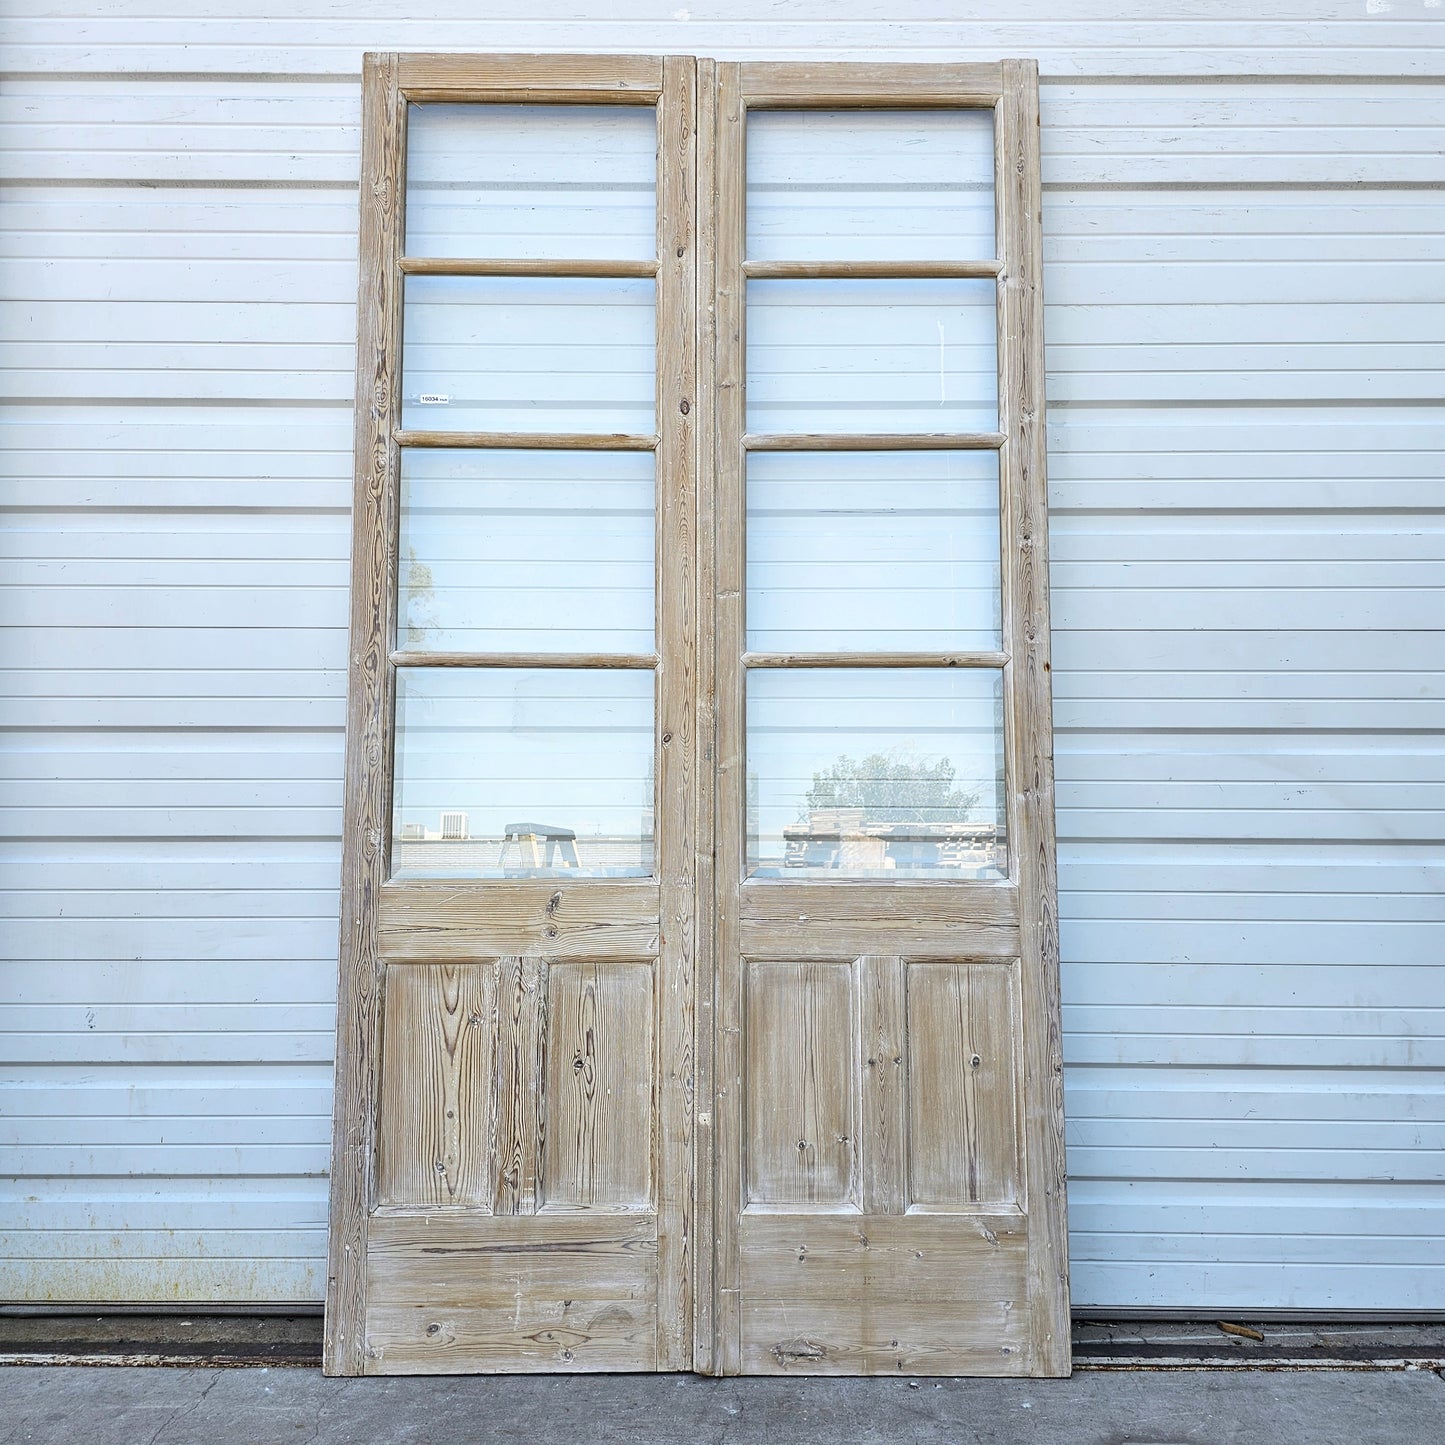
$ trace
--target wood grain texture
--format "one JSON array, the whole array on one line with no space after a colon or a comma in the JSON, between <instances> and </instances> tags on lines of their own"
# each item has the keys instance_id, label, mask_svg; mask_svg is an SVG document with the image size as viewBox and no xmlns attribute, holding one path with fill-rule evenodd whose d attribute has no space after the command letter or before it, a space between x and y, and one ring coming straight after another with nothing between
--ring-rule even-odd
<instances>
[{"instance_id":1,"label":"wood grain texture","mask_svg":"<svg viewBox=\"0 0 1445 1445\"><path fill-rule=\"evenodd\" d=\"M496 965L479 963L462 965L400 965L386 970L381 1080L378 1099L377 1198L378 1205L490 1208L492 1201L492 1143L494 1135L494 1053L496 1038Z\"/></svg>"},{"instance_id":2,"label":"wood grain texture","mask_svg":"<svg viewBox=\"0 0 1445 1445\"><path fill-rule=\"evenodd\" d=\"M716 62L702 57L697 68L696 290L697 294L696 517L695 541L697 614L695 715L696 719L695 925L696 987L693 1182L695 1252L693 1268L693 1370L710 1375L715 1369L714 1261L715 1257L715 1052L717 965L715 828L717 815L716 780L716 526L715 522L716 308L714 301L716 176L714 146L717 129Z\"/></svg>"},{"instance_id":3,"label":"wood grain texture","mask_svg":"<svg viewBox=\"0 0 1445 1445\"><path fill-rule=\"evenodd\" d=\"M901 1215L908 1206L908 1114L911 1089L908 1066L911 1055L906 1009L904 962L899 956L868 955L859 960L861 1058L859 1148L861 1168L860 1206L866 1215Z\"/></svg>"},{"instance_id":4,"label":"wood grain texture","mask_svg":"<svg viewBox=\"0 0 1445 1445\"><path fill-rule=\"evenodd\" d=\"M746 62L741 66L740 87L750 108L797 106L812 109L856 106L894 109L912 106L992 106L1003 91L1003 71L1000 63L968 65L825 62Z\"/></svg>"},{"instance_id":5,"label":"wood grain texture","mask_svg":"<svg viewBox=\"0 0 1445 1445\"><path fill-rule=\"evenodd\" d=\"M757 1374L824 1374L953 1375L968 1360L976 1373L1019 1374L1027 1372L1026 1275L1027 1248L1018 1214L969 1217L746 1215L741 1224L743 1327L742 1371Z\"/></svg>"},{"instance_id":6,"label":"wood grain texture","mask_svg":"<svg viewBox=\"0 0 1445 1445\"><path fill-rule=\"evenodd\" d=\"M764 452L963 450L998 450L1005 442L1003 433L983 432L979 433L759 433L745 435L741 441L745 450Z\"/></svg>"},{"instance_id":7,"label":"wood grain texture","mask_svg":"<svg viewBox=\"0 0 1445 1445\"><path fill-rule=\"evenodd\" d=\"M633 278L651 278L658 274L658 266L655 260L555 258L474 258L407 256L400 259L400 270L405 275L454 276Z\"/></svg>"},{"instance_id":8,"label":"wood grain texture","mask_svg":"<svg viewBox=\"0 0 1445 1445\"><path fill-rule=\"evenodd\" d=\"M547 963L533 957L514 957L501 959L497 987L497 1029L495 1084L496 1108L494 1212L500 1215L529 1215L537 1213L542 1156L544 1061L546 1045Z\"/></svg>"},{"instance_id":9,"label":"wood grain texture","mask_svg":"<svg viewBox=\"0 0 1445 1445\"><path fill-rule=\"evenodd\" d=\"M553 963L548 968L547 1032L543 1098L545 1109L542 1199L548 1207L596 1205L642 1207L650 1204L653 1142L654 972L652 965L636 963Z\"/></svg>"},{"instance_id":10,"label":"wood grain texture","mask_svg":"<svg viewBox=\"0 0 1445 1445\"><path fill-rule=\"evenodd\" d=\"M434 667L455 668L478 667L513 669L557 668L599 670L647 670L657 667L658 658L652 653L489 653L395 651L389 656L394 667Z\"/></svg>"},{"instance_id":11,"label":"wood grain texture","mask_svg":"<svg viewBox=\"0 0 1445 1445\"><path fill-rule=\"evenodd\" d=\"M935 920L914 922L886 917L866 917L845 910L841 900L831 913L819 912L793 920L762 921L744 920L740 926L740 944L746 956L819 961L837 957L840 948L931 958L1010 958L1019 955L1020 930L1006 925Z\"/></svg>"},{"instance_id":12,"label":"wood grain texture","mask_svg":"<svg viewBox=\"0 0 1445 1445\"><path fill-rule=\"evenodd\" d=\"M1030 1370L1041 1375L1068 1375L1070 1350L1053 758L1045 437L1041 203L1037 66L1030 61L1004 62L1006 93L996 115L998 255L1005 261L998 331L1001 421L1009 439L1002 457L1005 645L1013 657L1006 671L1006 765L1012 796L1010 825L1021 897L1028 900L1021 921L1020 971L1023 1057L1020 1071L1025 1148L1026 1207L1029 1215Z\"/></svg>"},{"instance_id":13,"label":"wood grain texture","mask_svg":"<svg viewBox=\"0 0 1445 1445\"><path fill-rule=\"evenodd\" d=\"M375 940L377 895L388 871L391 788L390 773L393 677L386 660L394 633L396 598L393 540L399 466L392 437L400 407L396 376L402 288L396 266L402 228L400 210L404 193L405 107L398 94L396 56L368 56L363 79L360 246L349 667L336 1056L324 1362L327 1374L358 1375L364 1364L366 1218L374 1198L374 1146L381 1015L381 966Z\"/></svg>"},{"instance_id":14,"label":"wood grain texture","mask_svg":"<svg viewBox=\"0 0 1445 1445\"><path fill-rule=\"evenodd\" d=\"M897 927L899 919L915 931L959 929L985 925L1016 929L1020 914L1019 891L1007 882L959 885L936 881L917 883L867 880L803 881L749 879L740 891L739 908L741 918L749 924L827 924L832 918L845 918L851 922L871 920ZM959 947L955 956L966 956L969 950Z\"/></svg>"},{"instance_id":15,"label":"wood grain texture","mask_svg":"<svg viewBox=\"0 0 1445 1445\"><path fill-rule=\"evenodd\" d=\"M715 565L716 753L715 878L716 888L714 1234L714 1371L728 1376L741 1368L740 1345L738 1221L744 1203L743 974L737 898L741 880L745 794L743 673L737 662L744 649L744 513L742 444L745 409L745 285L742 275L745 205L744 122L740 69L735 62L716 66L712 241L715 319L714 339L715 415L713 446Z\"/></svg>"},{"instance_id":16,"label":"wood grain texture","mask_svg":"<svg viewBox=\"0 0 1445 1445\"><path fill-rule=\"evenodd\" d=\"M663 90L663 62L661 56L615 55L586 56L514 53L474 55L411 53L400 57L398 77L401 88L411 99L421 99L542 104L554 99L566 102L638 104L656 100Z\"/></svg>"},{"instance_id":17,"label":"wood grain texture","mask_svg":"<svg viewBox=\"0 0 1445 1445\"><path fill-rule=\"evenodd\" d=\"M908 1170L910 1203L959 1209L1012 1204L1020 1198L1020 1156L1015 1095L1021 1052L1018 1036L1014 969L1007 964L962 964L946 962L915 962L907 967Z\"/></svg>"},{"instance_id":18,"label":"wood grain texture","mask_svg":"<svg viewBox=\"0 0 1445 1445\"><path fill-rule=\"evenodd\" d=\"M750 260L744 262L743 273L749 279L876 279L995 278L1001 270L1001 263L995 260L901 260L805 261L773 260Z\"/></svg>"},{"instance_id":19,"label":"wood grain texture","mask_svg":"<svg viewBox=\"0 0 1445 1445\"><path fill-rule=\"evenodd\" d=\"M856 1121L857 988L853 962L821 963L749 962L746 973L745 1048L747 1202L751 1205L809 1204L836 1206L857 1204Z\"/></svg>"},{"instance_id":20,"label":"wood grain texture","mask_svg":"<svg viewBox=\"0 0 1445 1445\"><path fill-rule=\"evenodd\" d=\"M367 1373L388 1374L571 1372L656 1369L656 1225L651 1213L498 1219L454 1214L415 1218L379 1216L374 1220L368 1267L369 1295Z\"/></svg>"},{"instance_id":21,"label":"wood grain texture","mask_svg":"<svg viewBox=\"0 0 1445 1445\"><path fill-rule=\"evenodd\" d=\"M694 1082L696 971L695 843L698 776L696 700L698 612L695 568L697 449L696 153L697 149L696 63L689 57L668 57L663 64L663 96L658 110L656 415L658 428L656 541L658 646L656 771L661 932L658 971L657 1127L655 1131L658 1220L658 1367L689 1369L693 1351L692 1281L696 1267L693 1122L696 1109Z\"/></svg>"},{"instance_id":22,"label":"wood grain texture","mask_svg":"<svg viewBox=\"0 0 1445 1445\"><path fill-rule=\"evenodd\" d=\"M654 451L658 445L658 436L650 434L608 433L562 433L474 432L395 429L394 436L399 446L438 449L487 449L617 451Z\"/></svg>"},{"instance_id":23,"label":"wood grain texture","mask_svg":"<svg viewBox=\"0 0 1445 1445\"><path fill-rule=\"evenodd\" d=\"M659 947L659 884L650 880L587 880L577 883L538 879L530 880L487 880L484 885L465 882L388 882L380 891L377 910L377 945L381 957L390 962L463 962L479 957L528 954L560 958L637 958L655 955Z\"/></svg>"}]
</instances>

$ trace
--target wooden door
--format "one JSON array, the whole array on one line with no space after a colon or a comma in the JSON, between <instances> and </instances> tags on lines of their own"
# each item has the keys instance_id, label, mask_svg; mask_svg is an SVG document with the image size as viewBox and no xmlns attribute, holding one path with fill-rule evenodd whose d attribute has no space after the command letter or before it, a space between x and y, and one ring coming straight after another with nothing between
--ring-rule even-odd
<instances>
[{"instance_id":1,"label":"wooden door","mask_svg":"<svg viewBox=\"0 0 1445 1445\"><path fill-rule=\"evenodd\" d=\"M326 1369L335 1373L696 1369L716 1373L1061 1373L1068 1365L1045 557L1036 84L1031 66L883 67L730 64L656 57L380 56L367 60L350 708Z\"/></svg>"},{"instance_id":2,"label":"wooden door","mask_svg":"<svg viewBox=\"0 0 1445 1445\"><path fill-rule=\"evenodd\" d=\"M692 1364L695 753L693 524L694 494L694 61L656 58L369 56L364 147L360 369L337 1104L326 1366L333 1373L679 1369Z\"/></svg>"},{"instance_id":3,"label":"wooden door","mask_svg":"<svg viewBox=\"0 0 1445 1445\"><path fill-rule=\"evenodd\" d=\"M717 750L714 1350L706 1366L723 1373L1058 1374L1068 1370L1045 523L1036 73L1030 64L957 67L719 64L710 144L715 321L716 625Z\"/></svg>"}]
</instances>

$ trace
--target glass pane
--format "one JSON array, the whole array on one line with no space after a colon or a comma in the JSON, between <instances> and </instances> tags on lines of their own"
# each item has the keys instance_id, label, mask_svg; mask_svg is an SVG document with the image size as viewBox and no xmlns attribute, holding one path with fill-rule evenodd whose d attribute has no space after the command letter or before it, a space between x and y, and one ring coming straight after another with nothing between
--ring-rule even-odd
<instances>
[{"instance_id":1,"label":"glass pane","mask_svg":"<svg viewBox=\"0 0 1445 1445\"><path fill-rule=\"evenodd\" d=\"M924 111L751 111L747 118L747 251L754 259L990 259L995 254L993 116L988 108Z\"/></svg>"},{"instance_id":2,"label":"glass pane","mask_svg":"<svg viewBox=\"0 0 1445 1445\"><path fill-rule=\"evenodd\" d=\"M991 670L841 669L751 671L747 677L748 872L761 877L841 877L982 879L1006 874L1001 673Z\"/></svg>"},{"instance_id":3,"label":"glass pane","mask_svg":"<svg viewBox=\"0 0 1445 1445\"><path fill-rule=\"evenodd\" d=\"M1000 559L997 452L926 452L754 453L748 457L747 622L749 648L761 651L989 650L1000 644Z\"/></svg>"},{"instance_id":4,"label":"glass pane","mask_svg":"<svg viewBox=\"0 0 1445 1445\"><path fill-rule=\"evenodd\" d=\"M998 427L994 281L905 281L805 280L748 283L747 344L747 427L751 432L891 432L992 431Z\"/></svg>"},{"instance_id":5,"label":"glass pane","mask_svg":"<svg viewBox=\"0 0 1445 1445\"><path fill-rule=\"evenodd\" d=\"M512 670L403 668L398 670L392 869L394 877L626 877L651 875L653 857L653 673L646 671Z\"/></svg>"},{"instance_id":6,"label":"glass pane","mask_svg":"<svg viewBox=\"0 0 1445 1445\"><path fill-rule=\"evenodd\" d=\"M403 427L422 430L649 433L654 430L654 284L651 279L411 277L406 279L403 342Z\"/></svg>"},{"instance_id":7,"label":"glass pane","mask_svg":"<svg viewBox=\"0 0 1445 1445\"><path fill-rule=\"evenodd\" d=\"M650 259L656 253L654 204L656 164L655 110L651 107L415 104L409 107L405 253L415 256L526 258Z\"/></svg>"},{"instance_id":8,"label":"glass pane","mask_svg":"<svg viewBox=\"0 0 1445 1445\"><path fill-rule=\"evenodd\" d=\"M398 645L406 650L461 651L646 652L654 648L654 491L652 454L560 451L421 450L403 450Z\"/></svg>"}]
</instances>

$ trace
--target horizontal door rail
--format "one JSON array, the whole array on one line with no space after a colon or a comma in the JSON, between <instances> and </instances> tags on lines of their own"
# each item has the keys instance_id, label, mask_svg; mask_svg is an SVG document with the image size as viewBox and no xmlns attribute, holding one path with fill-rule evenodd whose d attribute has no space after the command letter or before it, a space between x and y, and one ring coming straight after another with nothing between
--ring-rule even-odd
<instances>
[{"instance_id":1,"label":"horizontal door rail","mask_svg":"<svg viewBox=\"0 0 1445 1445\"><path fill-rule=\"evenodd\" d=\"M747 434L742 437L743 450L759 452L957 450L999 450L1006 440L1002 432L983 433L801 433Z\"/></svg>"},{"instance_id":2,"label":"horizontal door rail","mask_svg":"<svg viewBox=\"0 0 1445 1445\"><path fill-rule=\"evenodd\" d=\"M750 260L743 263L743 275L750 279L952 279L963 278L994 279L1002 273L1002 262L989 260L863 260L829 261Z\"/></svg>"},{"instance_id":3,"label":"horizontal door rail","mask_svg":"<svg viewBox=\"0 0 1445 1445\"><path fill-rule=\"evenodd\" d=\"M750 669L866 668L965 668L996 669L1004 667L1010 660L1008 652L989 650L948 652L897 651L889 652L744 652L742 659L743 667Z\"/></svg>"},{"instance_id":4,"label":"horizontal door rail","mask_svg":"<svg viewBox=\"0 0 1445 1445\"><path fill-rule=\"evenodd\" d=\"M608 278L654 278L659 270L656 259L492 258L416 257L406 255L398 261L401 272L407 275L473 277Z\"/></svg>"},{"instance_id":5,"label":"horizontal door rail","mask_svg":"<svg viewBox=\"0 0 1445 1445\"><path fill-rule=\"evenodd\" d=\"M389 654L389 661L396 667L479 668L516 669L547 668L613 670L649 670L658 667L658 657L651 653L594 653L530 652L484 653L445 651L396 650Z\"/></svg>"},{"instance_id":6,"label":"horizontal door rail","mask_svg":"<svg viewBox=\"0 0 1445 1445\"><path fill-rule=\"evenodd\" d=\"M479 449L626 451L655 451L660 441L655 434L546 433L434 431L397 429L392 436L400 447Z\"/></svg>"}]
</instances>

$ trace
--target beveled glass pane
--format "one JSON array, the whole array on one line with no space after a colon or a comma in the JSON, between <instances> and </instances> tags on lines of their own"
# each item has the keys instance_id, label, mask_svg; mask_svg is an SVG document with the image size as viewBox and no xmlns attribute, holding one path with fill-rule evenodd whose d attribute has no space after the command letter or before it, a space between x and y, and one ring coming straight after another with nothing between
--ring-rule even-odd
<instances>
[{"instance_id":1,"label":"beveled glass pane","mask_svg":"<svg viewBox=\"0 0 1445 1445\"><path fill-rule=\"evenodd\" d=\"M747 283L747 427L750 432L894 433L996 430L998 424L995 318L996 284L992 281L763 280Z\"/></svg>"},{"instance_id":2,"label":"beveled glass pane","mask_svg":"<svg viewBox=\"0 0 1445 1445\"><path fill-rule=\"evenodd\" d=\"M409 651L650 652L654 644L654 486L652 453L407 449L402 453L402 502L400 526L398 646Z\"/></svg>"},{"instance_id":3,"label":"beveled glass pane","mask_svg":"<svg viewBox=\"0 0 1445 1445\"><path fill-rule=\"evenodd\" d=\"M651 671L398 668L392 872L396 878L629 877L651 875L653 858L653 739L654 677Z\"/></svg>"},{"instance_id":4,"label":"beveled glass pane","mask_svg":"<svg viewBox=\"0 0 1445 1445\"><path fill-rule=\"evenodd\" d=\"M998 454L994 452L905 452L751 453L747 463L747 638L754 651L937 651L994 649L1000 645L1000 570Z\"/></svg>"},{"instance_id":5,"label":"beveled glass pane","mask_svg":"<svg viewBox=\"0 0 1445 1445\"><path fill-rule=\"evenodd\" d=\"M524 432L651 433L654 428L654 284L650 279L410 277L406 280L403 337L402 425L407 429Z\"/></svg>"},{"instance_id":6,"label":"beveled glass pane","mask_svg":"<svg viewBox=\"0 0 1445 1445\"><path fill-rule=\"evenodd\" d=\"M761 877L916 879L925 878L988 879L1007 873L1001 675L995 670L837 668L811 670L753 670L747 674L747 860L749 873Z\"/></svg>"},{"instance_id":7,"label":"beveled glass pane","mask_svg":"<svg viewBox=\"0 0 1445 1445\"><path fill-rule=\"evenodd\" d=\"M406 254L414 256L517 258L649 259L655 255L656 128L654 107L466 104L411 104L408 114Z\"/></svg>"},{"instance_id":8,"label":"beveled glass pane","mask_svg":"<svg viewBox=\"0 0 1445 1445\"><path fill-rule=\"evenodd\" d=\"M810 111L806 110L750 111L747 118L747 254L752 259L831 260L921 260L992 259L995 253L993 113L982 109Z\"/></svg>"}]
</instances>

